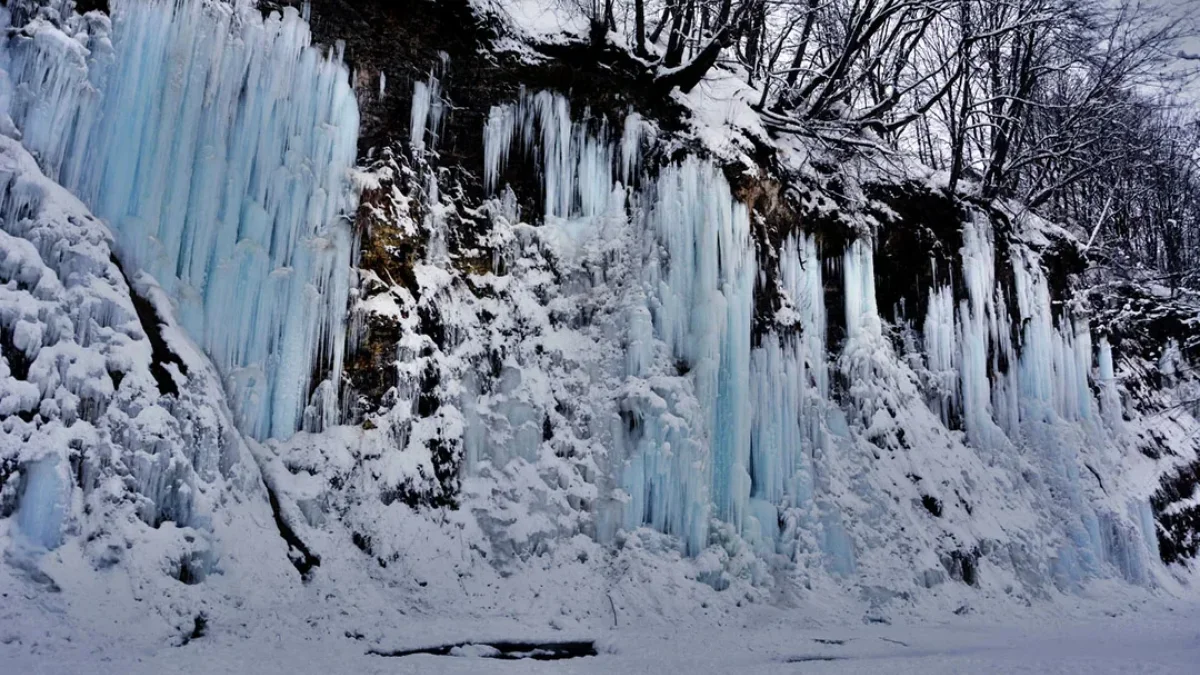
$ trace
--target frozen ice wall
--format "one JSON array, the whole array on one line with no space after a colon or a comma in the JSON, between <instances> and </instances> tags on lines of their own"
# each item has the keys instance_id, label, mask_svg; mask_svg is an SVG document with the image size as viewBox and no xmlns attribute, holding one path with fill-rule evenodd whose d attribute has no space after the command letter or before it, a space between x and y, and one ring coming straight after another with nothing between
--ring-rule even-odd
<instances>
[{"instance_id":1,"label":"frozen ice wall","mask_svg":"<svg viewBox=\"0 0 1200 675\"><path fill-rule=\"evenodd\" d=\"M542 179L544 231L554 232L560 251L577 250L600 231L623 244L621 253L600 276L628 274L624 332L628 343L619 375L624 380L619 405L624 427L616 442L624 449L614 468L623 495L622 524L630 529L645 525L680 536L693 554L705 547L712 515L737 523L748 515L750 410L750 328L755 267L747 209L733 198L729 185L717 167L690 157L662 169L654 178L639 176L642 124L636 115L627 116L618 137L611 137L606 123L573 120L567 98L544 90L535 94L524 92L515 105L493 107L485 128L485 187L494 191L509 160L517 151L530 160ZM629 189L625 183L641 179L641 189Z\"/></svg>"},{"instance_id":2,"label":"frozen ice wall","mask_svg":"<svg viewBox=\"0 0 1200 675\"><path fill-rule=\"evenodd\" d=\"M602 364L588 373L588 390L613 392L615 411L593 403L592 419L620 418L596 463L617 504L616 523L597 523L600 538L646 526L678 537L693 556L718 545L737 550L731 536L765 557L780 555L805 566L813 560L837 575L850 575L894 546L939 551L920 583L933 584L985 540L1018 542L1011 560L1024 561L1026 542L1038 540L1038 554L1064 588L1109 568L1133 581L1145 582L1148 551L1144 499L1112 500L1092 484L1085 463L1108 476L1121 471L1110 438L1091 390L1093 355L1086 324L1054 310L1036 246L1017 245L998 256L991 221L974 213L962 223L962 247L954 270L939 270L922 324L914 328L921 377L896 353L895 328L884 321L877 304L874 233L865 228L837 250L821 251L820 234L797 222L771 255L752 239L752 217L715 163L688 155L656 167L641 165L646 150L653 148L654 128L633 116L622 124L573 116L568 99L549 92L522 92L515 104L493 107L484 127L484 184L506 221L516 218L505 178L515 171L535 172L541 186L540 223L522 230L523 246L548 242L555 271L573 289L570 304L619 304L624 321L615 333L594 330L595 313L575 318L573 339L599 341L588 349L619 352L617 368ZM519 433L499 437L483 428L473 409L481 398L465 402L468 476L482 466L545 462L549 439L536 433L542 415L534 398L515 399L519 377L505 367L490 405ZM755 335L756 295L774 282L781 306ZM1004 562L1021 575L1047 577L1035 564ZM829 344L830 314L846 329L836 344ZM1101 349L1101 380L1111 379L1111 355ZM826 287L841 290L839 306L826 307ZM587 256L597 240L613 243L604 255ZM417 95L415 118L425 116L426 101ZM1015 509L1021 517L996 518L995 514Z\"/></svg>"},{"instance_id":3,"label":"frozen ice wall","mask_svg":"<svg viewBox=\"0 0 1200 675\"><path fill-rule=\"evenodd\" d=\"M605 457L600 460L612 481L618 509L613 523L598 523L598 534L605 539L618 526L628 531L645 526L679 537L693 556L709 546L713 522L723 522L764 550L794 554L800 526L812 528L838 570L853 570L853 554L836 509L826 501L816 507L813 484L820 481L812 457L837 445L827 426L829 375L826 359L824 289L817 243L802 233L787 239L780 264L789 331L764 337L761 346L753 343L752 324L759 273L748 208L737 200L722 171L713 163L690 155L650 172L641 168L643 143L654 132L633 113L612 134L605 121L573 119L567 98L546 92L523 92L515 104L493 108L484 128L486 189L506 195L500 178L522 157L541 179L544 211L538 233L552 242L563 275L584 278L584 293L593 298L616 293L620 309L615 335L602 331L600 338L621 345L616 365L603 365L618 382L616 410L594 410L591 415L620 417ZM482 460L501 464L514 455L533 461L538 455L536 434L506 447L487 442L488 434L479 430L467 402L468 472ZM529 426L532 409L510 405L507 416L514 427ZM594 239L612 244L599 258L579 259ZM590 388L604 391L604 372L592 374ZM582 275L569 266L585 265Z\"/></svg>"},{"instance_id":4,"label":"frozen ice wall","mask_svg":"<svg viewBox=\"0 0 1200 675\"><path fill-rule=\"evenodd\" d=\"M1108 564L1131 582L1146 582L1146 560L1157 554L1153 528L1142 515L1148 507L1145 487L1131 503L1107 499L1109 487L1120 480L1120 443L1124 442L1110 346L1103 340L1096 355L1097 372L1093 378L1093 347L1087 324L1073 316L1069 306L1056 313L1038 252L1041 222L1027 215L1019 223L1035 233L1031 246L1013 246L1006 258L997 258L991 226L976 213L964 223L961 272L965 295L954 308L951 286L931 290L929 308L924 325L925 362L935 384L927 398L945 422L959 418L970 445L985 458L1016 473L1015 456L1037 468L1032 486L1039 507L1064 534L1050 562L1051 574L1060 585L1070 588ZM1015 306L1010 309L996 275L998 264L1010 267ZM1100 391L1099 403L1091 388L1093 381Z\"/></svg>"},{"instance_id":5,"label":"frozen ice wall","mask_svg":"<svg viewBox=\"0 0 1200 675\"><path fill-rule=\"evenodd\" d=\"M257 438L287 437L303 425L320 428L337 408L336 401L322 400L310 407L310 396L336 397L337 386L316 387L314 375L340 380L353 243L348 220L358 200L348 178L355 161L359 118L346 67L337 53L325 54L311 45L308 25L294 8L265 17L250 3L195 0L111 0L111 19L99 13L63 16L48 8L4 39L0 65L9 75L3 102L45 172L80 197L116 233L118 253L127 267L153 273L172 299L183 325L220 368L241 428ZM8 10L0 10L0 21L9 24Z\"/></svg>"}]
</instances>

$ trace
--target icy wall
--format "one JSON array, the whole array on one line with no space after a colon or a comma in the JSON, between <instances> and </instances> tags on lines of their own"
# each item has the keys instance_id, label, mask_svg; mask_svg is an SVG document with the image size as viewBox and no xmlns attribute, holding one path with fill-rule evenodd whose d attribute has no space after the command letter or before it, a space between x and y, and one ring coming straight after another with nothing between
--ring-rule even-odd
<instances>
[{"instance_id":1,"label":"icy wall","mask_svg":"<svg viewBox=\"0 0 1200 675\"><path fill-rule=\"evenodd\" d=\"M999 247L992 213L967 209L953 266L930 276L927 309L914 323L885 318L877 293L876 238L881 222L863 218L847 239L798 218L785 226L776 244L760 239L763 226L716 163L676 147L654 124L633 114L614 120L578 114L561 94L522 91L513 103L493 106L483 123L483 205L471 207L439 168L437 128L449 106L436 80L415 84L409 137L413 158L380 172L377 215L394 224L388 235L421 251L393 268L411 281L389 285L378 268L355 316L399 334L397 384L344 452L310 437L278 451L292 471L316 472L329 481L415 504L457 502L470 509L491 540L493 565L532 555L579 532L619 546L641 527L672 535L718 588L733 574L764 581L763 567L743 564L747 553L773 566L895 586L900 576L929 587L952 577L976 585L983 574L998 589L1073 588L1087 578L1110 575L1150 584L1158 551L1148 499L1157 487L1147 458L1129 452L1131 430L1121 414L1110 345L1095 348L1080 309L1055 304L1042 257L1053 240L1071 242L1069 234L1030 215L1012 216L1014 233ZM304 488L304 504L337 503L354 531L387 540L360 499ZM772 316L757 316L762 293L779 298Z\"/></svg>"},{"instance_id":2,"label":"icy wall","mask_svg":"<svg viewBox=\"0 0 1200 675\"><path fill-rule=\"evenodd\" d=\"M342 362L353 241L348 219L358 201L349 179L357 152L358 110L340 54L324 54L310 44L309 26L294 8L265 18L252 3L193 0L111 0L109 16L96 12L81 16L46 8L8 34L0 51L0 67L8 74L2 102L46 174L76 194L116 232L118 252L126 266L152 273L171 297L182 324L221 370L241 429L256 438L285 437L302 427L319 428L334 420ZM0 8L0 22L8 31L11 11Z\"/></svg>"}]
</instances>

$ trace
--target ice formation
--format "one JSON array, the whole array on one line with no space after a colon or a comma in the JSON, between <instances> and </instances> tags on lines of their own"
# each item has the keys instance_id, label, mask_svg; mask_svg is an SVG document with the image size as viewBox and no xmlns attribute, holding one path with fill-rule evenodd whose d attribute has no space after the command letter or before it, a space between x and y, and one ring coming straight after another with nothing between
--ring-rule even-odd
<instances>
[{"instance_id":1,"label":"ice formation","mask_svg":"<svg viewBox=\"0 0 1200 675\"><path fill-rule=\"evenodd\" d=\"M750 328L756 273L747 207L736 201L719 169L692 156L665 168L642 190L629 190L624 184L639 171L641 121L634 115L625 121L619 139L611 139L606 126L573 120L567 98L546 91L523 94L516 105L494 107L485 126L485 181L494 190L514 144L535 162L542 180L545 222L576 240L590 239L603 221L617 221L621 239L628 241L634 256L628 263L635 280L627 310L629 348L624 360L625 395L620 413L625 421L620 443L628 449L619 483L627 498L620 521L629 529L645 524L681 537L692 554L706 546L711 516L737 523L749 518L751 409L750 404Z\"/></svg>"},{"instance_id":2,"label":"ice formation","mask_svg":"<svg viewBox=\"0 0 1200 675\"><path fill-rule=\"evenodd\" d=\"M69 484L60 460L52 455L26 464L23 490L18 512L18 524L26 536L37 545L47 549L57 548L61 540L65 513L69 496Z\"/></svg>"},{"instance_id":3,"label":"ice formation","mask_svg":"<svg viewBox=\"0 0 1200 675\"><path fill-rule=\"evenodd\" d=\"M1153 534L1144 497L1127 507L1096 501L1081 474L1080 444L1107 444L1114 415L1096 419L1093 409L1114 410L1110 348L1100 345L1100 374L1094 377L1092 341L1085 323L1054 310L1034 245L1013 247L1008 256L997 256L990 221L974 213L964 222L960 268L936 271L920 333L923 383L901 367L876 303L873 236L865 231L839 251L822 252L813 235L798 227L779 248L777 276L783 303L772 330L754 337L751 314L761 278L750 233L749 215L716 167L694 156L650 170L641 167L645 125L634 115L615 138L606 123L573 119L567 99L548 92L522 92L516 104L493 107L484 126L484 187L499 200L505 193L503 178L516 161L539 172L544 210L539 237L556 242L557 262L572 270L591 237L616 238L629 258L587 259L593 293L619 291L625 318L618 426L603 459L615 490L616 519L598 515L597 534L646 526L679 537L688 553L698 555L727 527L763 554L780 553L798 561L814 553L836 574L854 573L864 536L888 508L873 489L846 473L864 452L928 452L912 444L957 447L955 459L919 459L910 476L922 491L964 496L978 490L989 465L1000 463L1016 474L1015 456L1026 452L1045 478L1025 496L1043 510L1037 517L1063 535L1052 566L1058 583L1069 586L1100 571L1103 562L1133 581L1143 582ZM502 448L479 429L475 402L467 403L468 475L483 463L503 466L514 457L537 463L540 440L534 432ZM529 403L506 409L511 426L536 431L540 414ZM828 310L844 313L845 339L827 345ZM996 266L1010 266L1017 306L1010 308ZM825 286L841 283L843 307L825 308ZM925 493L920 498L941 517L942 500ZM968 467L942 474L935 468L944 461ZM968 447L945 428L962 427ZM624 273L626 286L602 280ZM1100 406L1090 388L1093 381L1101 386ZM848 508L844 490L861 496ZM916 474L943 475L939 483Z\"/></svg>"},{"instance_id":4,"label":"ice formation","mask_svg":"<svg viewBox=\"0 0 1200 675\"><path fill-rule=\"evenodd\" d=\"M334 472L321 485L354 484L387 504L453 497L458 483L504 559L527 555L552 538L588 534L610 544L644 528L671 536L681 550L701 561L752 555L848 577L885 551L916 550L920 583L932 586L985 548L1025 561L1027 546L1047 554L1046 573L1065 588L1110 569L1137 583L1146 581L1155 538L1144 493L1112 499L1088 477L1114 474L1121 463L1108 436L1123 433L1111 345L1101 340L1096 370L1087 323L1053 302L1035 241L998 252L991 224L980 212L965 220L956 269L934 270L926 315L909 330L913 351L902 359L876 297L876 232L865 225L835 244L797 221L765 255L750 212L717 162L687 152L654 163L655 129L633 112L617 122L578 115L562 94L522 91L514 103L492 107L483 126L484 231L477 242L492 258L466 274L455 268L455 205L442 189L438 141L448 103L436 73L413 86L408 140L421 209L396 208L398 232L427 235L423 257L412 260L412 285L365 299L360 307L397 324L397 381L372 429L337 428L275 447L295 471ZM343 217L356 206L347 171L354 159L358 112L341 61L310 48L306 25L295 11L263 18L243 4L119 0L109 21L98 13L57 22L49 9L13 34L0 54L9 77L4 104L41 165L110 223L124 264L159 277L187 332L213 357L244 431L263 439L327 427L337 413L336 386L313 381L314 372L339 377L352 241ZM144 342L138 371L121 350L82 357L63 372L38 365L65 332L14 310L5 316L4 433L21 438L18 523L31 541L52 548L72 525L74 451L34 453L36 434L67 433L46 421L74 415L121 440L106 446L132 464L142 521L206 528L208 505L196 499L237 446L218 421L206 427L189 406L159 400L198 395L200 384ZM509 180L519 170L537 174L541 213L523 215ZM16 200L6 213L7 237L39 242L17 226L33 202ZM323 522L323 504L349 496L309 495L298 506L310 524ZM1010 523L990 520L1015 494L1028 509ZM109 405L134 385L155 404ZM756 316L763 292L779 298L773 317ZM437 312L441 335L422 334L422 315ZM1014 574L1043 575L1039 562L1013 562ZM91 453L91 437L54 445ZM121 276L106 258L97 274ZM717 587L727 570L703 577ZM23 285L27 271L4 271ZM750 564L737 573L765 578Z\"/></svg>"},{"instance_id":5,"label":"ice formation","mask_svg":"<svg viewBox=\"0 0 1200 675\"><path fill-rule=\"evenodd\" d=\"M421 605L452 597L493 610L519 600L626 626L627 615L693 611L700 602L836 596L882 621L888 602L954 611L964 598L1025 603L1107 576L1153 587L1169 577L1157 563L1162 507L1149 501L1164 467L1183 463L1200 426L1185 410L1151 421L1127 384L1132 361L1118 331L1089 331L1087 312L1051 275L1051 241L1071 247L1070 233L999 203L1005 219L961 201L963 219L934 233L944 250L915 277L913 314L888 315L895 251L887 229L930 225L861 205L851 180L839 226L811 222L770 172L739 171L633 113L594 117L554 91L528 91L482 112L482 199L466 167L439 164L461 154L462 128L443 67L391 96L413 95L399 151L381 152L379 173L354 173L370 198L360 217L389 229L372 268L364 255L357 293L347 287L353 244L344 218L357 203L346 172L353 161L357 115L338 56L321 57L296 12L264 17L243 1L112 0L112 17L41 13L8 33L1 47L0 149L0 543L21 571L75 569L77 551L97 570L125 564L141 583L145 564L157 565L186 635L217 592L232 598L263 579L262 597L290 597L299 585L280 549L304 550L306 596L375 592L381 580ZM352 424L335 425L342 338L374 359ZM1159 363L1166 388L1194 383L1181 345L1169 341ZM1180 454L1151 459L1158 446ZM356 359L347 387L365 368Z\"/></svg>"},{"instance_id":6,"label":"ice formation","mask_svg":"<svg viewBox=\"0 0 1200 675\"><path fill-rule=\"evenodd\" d=\"M4 105L46 174L76 194L113 229L125 265L154 274L173 301L182 323L223 373L241 428L257 438L288 436L303 425L322 427L336 408L336 386L316 387L314 373L338 383L341 371L353 241L348 221L358 200L348 178L355 161L359 117L347 70L336 52L325 55L311 45L308 25L293 7L265 18L250 2L217 3L200 0L112 0L110 18L98 12L60 17L48 7L9 35L0 49L0 67L8 73ZM0 10L0 24L9 27L9 10Z\"/></svg>"},{"instance_id":7,"label":"ice formation","mask_svg":"<svg viewBox=\"0 0 1200 675\"><path fill-rule=\"evenodd\" d=\"M243 464L250 458L223 402L219 378L172 321L164 293L144 274L134 278L137 295L113 259L111 234L74 196L42 175L33 157L15 140L0 135L0 466L14 471L0 470L0 517L12 514L24 539L43 549L57 548L68 532L83 534L101 561L123 557L132 522L148 528L174 521L182 541L169 562L171 575L186 567L189 580L202 578L212 564L209 533L213 505L238 473L255 480Z\"/></svg>"}]
</instances>

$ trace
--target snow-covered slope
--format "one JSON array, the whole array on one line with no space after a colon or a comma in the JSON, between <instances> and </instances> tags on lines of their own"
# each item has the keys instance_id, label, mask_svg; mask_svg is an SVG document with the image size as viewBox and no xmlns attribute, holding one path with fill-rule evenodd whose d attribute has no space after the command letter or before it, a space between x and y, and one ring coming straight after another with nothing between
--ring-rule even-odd
<instances>
[{"instance_id":1,"label":"snow-covered slope","mask_svg":"<svg viewBox=\"0 0 1200 675\"><path fill-rule=\"evenodd\" d=\"M144 273L128 281L113 257L111 233L77 199L42 175L31 155L14 139L0 136L0 411L0 537L4 542L2 584L7 597L0 620L11 627L41 615L39 596L61 590L73 612L56 613L68 628L70 617L104 615L104 597L154 597L167 626L185 616L189 622L210 590L204 587L214 574L246 582L245 569L287 581L286 544L261 536L272 517L256 464L232 421L217 372L173 320L166 294ZM135 623L135 609L120 601L109 608ZM148 627L159 635L163 626Z\"/></svg>"},{"instance_id":2,"label":"snow-covered slope","mask_svg":"<svg viewBox=\"0 0 1200 675\"><path fill-rule=\"evenodd\" d=\"M1136 321L1079 292L1083 248L1070 232L1010 204L981 204L947 193L929 170L769 136L750 109L756 92L721 76L652 110L583 106L558 90L501 86L464 92L450 54L409 82L363 64L355 77L361 104L403 110L362 173L351 174L360 115L341 58L320 55L299 12L265 17L245 2L113 0L110 15L42 8L4 37L0 220L0 586L23 597L0 621L39 616L14 642L50 626L56 640L99 630L91 604L110 605L156 640L201 637L207 625L234 637L260 636L241 613L308 636L364 639L384 650L412 615L487 629L577 633L663 622L708 625L812 606L835 618L874 621L1075 602L1098 587L1128 598L1187 590L1184 568L1163 565L1158 520L1194 511L1190 490L1162 499L1163 476L1190 476L1200 426L1185 402L1194 383L1184 325L1136 340ZM350 214L361 192L357 284L352 284ZM1168 381L1153 382L1148 348L1165 350ZM524 61L496 69L509 78L541 67ZM160 618L132 618L144 598Z\"/></svg>"}]
</instances>

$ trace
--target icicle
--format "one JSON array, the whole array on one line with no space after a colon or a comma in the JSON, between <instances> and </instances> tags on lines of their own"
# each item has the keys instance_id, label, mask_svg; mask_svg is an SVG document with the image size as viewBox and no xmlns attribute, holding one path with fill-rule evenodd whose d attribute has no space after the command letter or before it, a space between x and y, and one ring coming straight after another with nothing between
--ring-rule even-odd
<instances>
[{"instance_id":1,"label":"icicle","mask_svg":"<svg viewBox=\"0 0 1200 675\"><path fill-rule=\"evenodd\" d=\"M963 265L963 281L969 297L961 303L959 310L959 335L961 351L959 361L961 406L968 438L978 448L992 448L1004 446L1003 432L995 423L992 414L992 388L989 376L989 346L995 331L995 310L993 302L996 287L993 243L990 223L973 220L964 223L962 255Z\"/></svg>"},{"instance_id":2,"label":"icicle","mask_svg":"<svg viewBox=\"0 0 1200 675\"><path fill-rule=\"evenodd\" d=\"M1106 336L1100 339L1098 358L1098 379L1101 393L1100 398L1101 411L1108 426L1113 429L1119 428L1123 423L1123 413L1120 396L1117 386L1112 349Z\"/></svg>"},{"instance_id":3,"label":"icicle","mask_svg":"<svg viewBox=\"0 0 1200 675\"><path fill-rule=\"evenodd\" d=\"M435 149L443 117L445 105L441 97L441 87L439 78L431 74L427 82L415 82L410 117L410 147L415 155L423 154L427 149Z\"/></svg>"},{"instance_id":4,"label":"icicle","mask_svg":"<svg viewBox=\"0 0 1200 675\"><path fill-rule=\"evenodd\" d=\"M1010 439L1018 439L1020 432L1020 413L1017 356L1010 329L1013 320L1010 316L1002 291L997 287L995 304L996 312L996 328L993 338L993 381L992 402L995 421Z\"/></svg>"},{"instance_id":5,"label":"icicle","mask_svg":"<svg viewBox=\"0 0 1200 675\"><path fill-rule=\"evenodd\" d=\"M492 106L484 130L484 165L483 174L485 191L489 194L495 194L499 177L507 163L510 149L515 137L515 120L514 111L511 106Z\"/></svg>"},{"instance_id":6,"label":"icicle","mask_svg":"<svg viewBox=\"0 0 1200 675\"><path fill-rule=\"evenodd\" d=\"M936 290L931 289L923 330L925 345L926 365L933 377L934 397L933 403L943 422L948 423L959 406L957 374L958 348L953 291L948 285Z\"/></svg>"},{"instance_id":7,"label":"icicle","mask_svg":"<svg viewBox=\"0 0 1200 675\"><path fill-rule=\"evenodd\" d=\"M663 277L657 260L647 268L646 286L657 290L657 304L652 309L655 331L677 361L684 363L702 414L695 437L681 436L681 429L664 425L654 409L636 410L641 440L625 481L627 491L633 498L626 515L630 526L650 524L658 529L683 536L690 552L697 553L707 542L707 522L710 492L717 516L741 529L746 523L750 493L749 457L751 421L749 373L753 283L756 273L749 235L749 216L745 207L733 199L729 186L718 170L689 157L681 165L668 167L660 173L647 215L647 229L657 235L669 262Z\"/></svg>"},{"instance_id":8,"label":"icicle","mask_svg":"<svg viewBox=\"0 0 1200 675\"><path fill-rule=\"evenodd\" d=\"M1040 417L1045 407L1053 407L1055 392L1055 346L1057 339L1051 315L1049 291L1045 279L1035 261L1031 261L1025 256L1014 256L1012 263L1018 306L1018 319L1023 327L1019 377L1021 406L1029 409L1029 414L1022 413L1022 417Z\"/></svg>"},{"instance_id":9,"label":"icicle","mask_svg":"<svg viewBox=\"0 0 1200 675\"><path fill-rule=\"evenodd\" d=\"M847 342L854 342L876 338L881 335L882 326L878 313L876 301L873 253L869 240L857 239L845 251L843 261Z\"/></svg>"},{"instance_id":10,"label":"icicle","mask_svg":"<svg viewBox=\"0 0 1200 675\"><path fill-rule=\"evenodd\" d=\"M630 111L625 120L621 143L621 180L627 186L631 185L634 178L641 166L641 145L644 122L637 113Z\"/></svg>"},{"instance_id":11,"label":"icicle","mask_svg":"<svg viewBox=\"0 0 1200 675\"><path fill-rule=\"evenodd\" d=\"M807 234L797 238L793 236L785 240L780 256L780 273L781 283L798 313L802 330L803 358L808 368L808 376L818 395L823 398L828 396L829 380L826 339L827 317L824 295L824 283L821 263L815 239Z\"/></svg>"},{"instance_id":12,"label":"icicle","mask_svg":"<svg viewBox=\"0 0 1200 675\"><path fill-rule=\"evenodd\" d=\"M627 153L635 150L639 139L635 131L638 126L627 121L621 148L615 148L603 126L595 133L589 131L585 122L573 122L567 98L545 91L532 95L523 90L515 105L493 107L484 128L484 187L490 195L497 189L499 174L507 163L512 144L520 138L526 155L539 159L543 187L545 216L564 219L579 216L597 216L607 209L614 185L613 177L619 170L614 164L615 152ZM631 172L638 161L637 157L621 155L622 168L627 161Z\"/></svg>"},{"instance_id":13,"label":"icicle","mask_svg":"<svg viewBox=\"0 0 1200 675\"><path fill-rule=\"evenodd\" d=\"M785 238L780 250L779 281L784 297L780 323L799 325L799 335L780 336L773 333L763 337L761 346L753 351L750 376L752 409L751 444L752 489L749 509L755 519L743 531L751 539L770 543L766 550L792 556L801 552L797 545L799 529L824 528L810 516L816 487L816 469L813 458L828 441L823 427L823 404L827 397L829 377L825 346L826 320L822 266L814 239L808 234ZM822 548L832 559L840 553Z\"/></svg>"}]
</instances>

